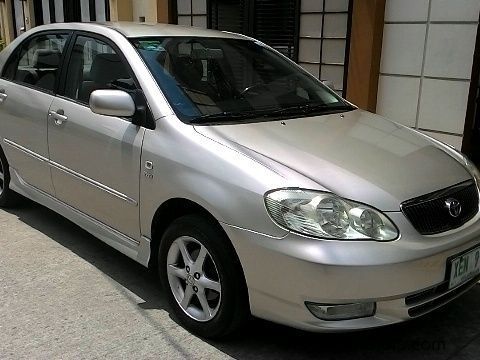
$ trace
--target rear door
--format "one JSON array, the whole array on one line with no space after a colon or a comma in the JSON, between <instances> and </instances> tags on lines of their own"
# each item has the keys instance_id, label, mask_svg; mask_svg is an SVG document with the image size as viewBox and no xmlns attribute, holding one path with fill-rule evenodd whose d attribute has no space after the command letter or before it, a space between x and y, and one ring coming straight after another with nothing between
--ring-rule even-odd
<instances>
[{"instance_id":1,"label":"rear door","mask_svg":"<svg viewBox=\"0 0 480 360\"><path fill-rule=\"evenodd\" d=\"M44 32L39 34L35 34L28 38L16 49L7 62L0 79L0 136L2 140L1 145L14 172L26 183L50 194L54 194L48 160L47 127L47 114L54 97L55 88L58 81L60 64L62 60L66 43L70 32Z\"/></svg>"},{"instance_id":2,"label":"rear door","mask_svg":"<svg viewBox=\"0 0 480 360\"><path fill-rule=\"evenodd\" d=\"M137 87L132 71L115 45L105 38L87 33L79 33L72 41L64 82L65 84L63 94L56 97L50 107L50 118L48 122L49 142L49 151L52 168L52 179L58 199L110 227L134 239L140 239L139 212L139 181L141 149L145 129L133 124L130 119L94 114L88 106L90 95L94 90L116 88L134 92Z\"/></svg>"}]
</instances>

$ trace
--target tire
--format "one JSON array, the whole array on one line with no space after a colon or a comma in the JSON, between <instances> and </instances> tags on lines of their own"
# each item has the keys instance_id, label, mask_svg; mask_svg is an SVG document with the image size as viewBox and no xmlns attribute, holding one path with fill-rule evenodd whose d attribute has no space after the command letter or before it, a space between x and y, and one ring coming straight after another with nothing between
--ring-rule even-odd
<instances>
[{"instance_id":1,"label":"tire","mask_svg":"<svg viewBox=\"0 0 480 360\"><path fill-rule=\"evenodd\" d=\"M248 297L243 273L237 256L229 240L218 225L206 217L198 215L187 215L176 220L169 226L161 240L158 257L158 269L161 282L166 293L170 307L181 325L191 332L205 338L221 338L237 330L249 318Z\"/></svg>"},{"instance_id":2,"label":"tire","mask_svg":"<svg viewBox=\"0 0 480 360\"><path fill-rule=\"evenodd\" d=\"M10 189L9 185L10 183L10 178L9 165L4 153L0 147L0 207L7 208L11 207L17 204L18 200L18 195Z\"/></svg>"}]
</instances>

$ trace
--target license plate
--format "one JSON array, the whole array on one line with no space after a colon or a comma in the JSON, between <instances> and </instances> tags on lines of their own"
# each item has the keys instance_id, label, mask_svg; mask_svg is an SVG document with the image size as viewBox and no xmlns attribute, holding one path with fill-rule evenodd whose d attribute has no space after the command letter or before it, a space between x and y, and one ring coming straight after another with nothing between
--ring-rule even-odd
<instances>
[{"instance_id":1,"label":"license plate","mask_svg":"<svg viewBox=\"0 0 480 360\"><path fill-rule=\"evenodd\" d=\"M474 277L478 274L480 274L480 247L475 249L453 259L451 263L451 271L450 276L449 289L451 289L466 282Z\"/></svg>"}]
</instances>

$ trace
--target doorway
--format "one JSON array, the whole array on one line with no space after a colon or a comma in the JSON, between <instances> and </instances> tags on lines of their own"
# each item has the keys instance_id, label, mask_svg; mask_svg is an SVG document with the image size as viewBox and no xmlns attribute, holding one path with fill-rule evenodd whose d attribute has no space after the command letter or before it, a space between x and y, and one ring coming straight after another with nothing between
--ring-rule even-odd
<instances>
[{"instance_id":1,"label":"doorway","mask_svg":"<svg viewBox=\"0 0 480 360\"><path fill-rule=\"evenodd\" d=\"M42 0L34 0L33 3L34 14L35 26L43 25L44 24L44 20L43 7Z\"/></svg>"},{"instance_id":2,"label":"doorway","mask_svg":"<svg viewBox=\"0 0 480 360\"><path fill-rule=\"evenodd\" d=\"M472 73L468 102L464 132L464 138L462 146L462 152L469 156L476 165L480 168L480 26L478 26Z\"/></svg>"},{"instance_id":3,"label":"doorway","mask_svg":"<svg viewBox=\"0 0 480 360\"><path fill-rule=\"evenodd\" d=\"M81 7L80 0L64 0L63 2L64 16L64 21L67 22L82 22ZM90 3L92 3L91 0Z\"/></svg>"},{"instance_id":4,"label":"doorway","mask_svg":"<svg viewBox=\"0 0 480 360\"><path fill-rule=\"evenodd\" d=\"M474 155L472 156L477 165L480 166L480 76L477 75L476 88L476 94L473 106L471 106L475 108L474 113L474 120L475 138L473 139L472 148ZM480 71L477 70L478 74ZM479 59L476 64L478 64Z\"/></svg>"}]
</instances>

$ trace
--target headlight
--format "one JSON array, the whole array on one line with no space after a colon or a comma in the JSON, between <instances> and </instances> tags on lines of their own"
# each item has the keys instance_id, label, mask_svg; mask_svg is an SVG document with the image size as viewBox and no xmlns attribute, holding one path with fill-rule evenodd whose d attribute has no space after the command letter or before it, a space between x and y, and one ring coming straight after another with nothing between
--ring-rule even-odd
<instances>
[{"instance_id":1,"label":"headlight","mask_svg":"<svg viewBox=\"0 0 480 360\"><path fill-rule=\"evenodd\" d=\"M398 231L394 224L383 214L379 211L366 205L347 200L330 193L296 189L273 190L265 195L265 203L270 216L280 225L290 230L306 235L327 239L364 240L390 241L398 238Z\"/></svg>"}]
</instances>

